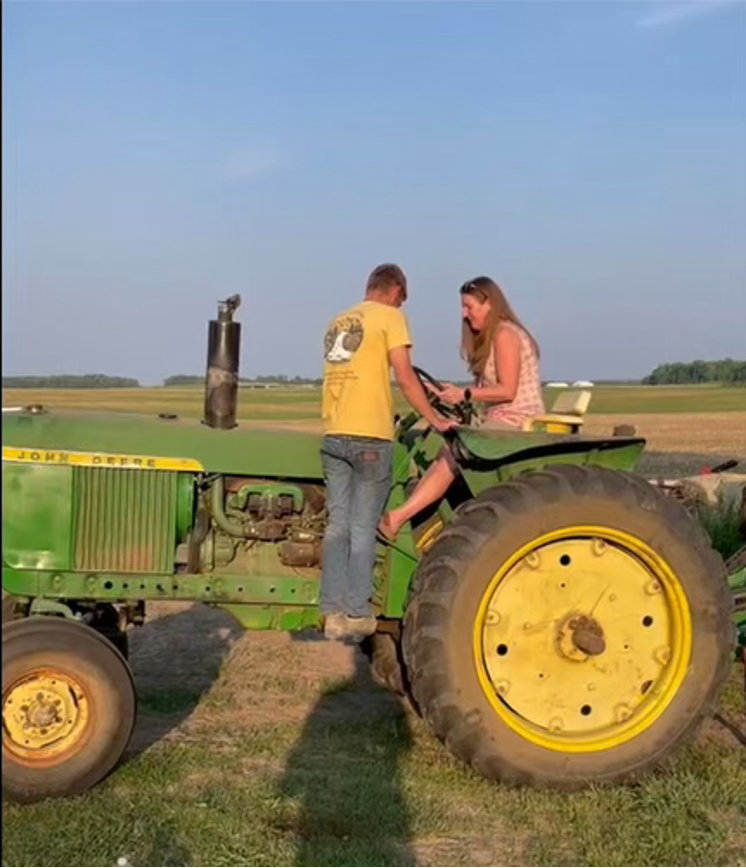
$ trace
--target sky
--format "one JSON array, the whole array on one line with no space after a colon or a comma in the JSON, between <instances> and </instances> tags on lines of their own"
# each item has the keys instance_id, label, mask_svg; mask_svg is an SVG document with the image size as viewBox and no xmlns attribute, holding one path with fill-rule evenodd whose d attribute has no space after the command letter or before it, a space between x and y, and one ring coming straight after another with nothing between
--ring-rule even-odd
<instances>
[{"instance_id":1,"label":"sky","mask_svg":"<svg viewBox=\"0 0 746 868\"><path fill-rule=\"evenodd\" d=\"M380 262L397 261L408 274L415 363L448 380L466 375L459 353L461 282L483 273L493 277L541 344L543 378L637 378L663 361L746 357L746 3L736 0L540 2L134 2L12 0L3 4L3 327L3 374L108 373L155 384L173 373L204 373L207 325L222 298L241 293L241 374L321 375L323 336L329 318L360 300L368 273Z\"/></svg>"}]
</instances>

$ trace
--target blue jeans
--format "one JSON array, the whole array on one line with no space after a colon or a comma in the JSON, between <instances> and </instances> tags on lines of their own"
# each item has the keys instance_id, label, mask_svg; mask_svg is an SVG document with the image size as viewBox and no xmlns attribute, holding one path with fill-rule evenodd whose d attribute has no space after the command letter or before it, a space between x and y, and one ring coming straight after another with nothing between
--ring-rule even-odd
<instances>
[{"instance_id":1,"label":"blue jeans","mask_svg":"<svg viewBox=\"0 0 746 868\"><path fill-rule=\"evenodd\" d=\"M321 613L343 612L356 617L370 616L376 544L376 530L391 490L393 444L389 441L348 436L325 436L321 450L327 493L328 523L324 537L322 555Z\"/></svg>"}]
</instances>

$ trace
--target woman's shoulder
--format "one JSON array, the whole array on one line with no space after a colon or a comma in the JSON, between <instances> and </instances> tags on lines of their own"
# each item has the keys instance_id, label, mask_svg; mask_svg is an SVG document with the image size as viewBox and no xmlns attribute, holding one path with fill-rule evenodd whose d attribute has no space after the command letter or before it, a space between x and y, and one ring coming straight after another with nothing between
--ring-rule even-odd
<instances>
[{"instance_id":1,"label":"woman's shoulder","mask_svg":"<svg viewBox=\"0 0 746 868\"><path fill-rule=\"evenodd\" d=\"M510 345L527 347L528 346L533 346L533 340L525 329L516 323L506 320L502 320L498 325L495 332L495 345L504 340L506 344Z\"/></svg>"},{"instance_id":2,"label":"woman's shoulder","mask_svg":"<svg viewBox=\"0 0 746 868\"><path fill-rule=\"evenodd\" d=\"M516 324L508 320L501 320L496 327L494 335L494 341L496 345L506 339L509 344L521 341L525 332Z\"/></svg>"},{"instance_id":3,"label":"woman's shoulder","mask_svg":"<svg viewBox=\"0 0 746 868\"><path fill-rule=\"evenodd\" d=\"M507 333L523 334L524 330L517 324L509 320L501 319L497 325L495 333L496 335L502 332Z\"/></svg>"}]
</instances>

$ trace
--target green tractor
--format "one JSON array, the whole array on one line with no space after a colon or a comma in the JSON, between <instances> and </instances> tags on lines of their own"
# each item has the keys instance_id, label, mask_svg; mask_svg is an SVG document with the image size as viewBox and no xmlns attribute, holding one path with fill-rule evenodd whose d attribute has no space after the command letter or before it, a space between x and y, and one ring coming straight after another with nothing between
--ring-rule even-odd
<instances>
[{"instance_id":1,"label":"green tractor","mask_svg":"<svg viewBox=\"0 0 746 868\"><path fill-rule=\"evenodd\" d=\"M723 563L686 509L633 473L645 445L637 436L583 437L579 417L547 416L524 432L485 431L463 424L446 441L412 415L397 421L391 508L401 503L446 442L462 471L445 499L402 531L394 543L379 540L373 600L380 629L365 645L376 679L411 697L414 706L452 753L489 779L569 788L629 780L658 765L693 737L701 721L715 710L733 648L732 597ZM127 628L144 623L149 600L191 600L222 608L248 629L295 631L320 628L319 597L321 545L327 513L318 434L240 428L236 423L240 325L233 320L238 298L219 304L218 319L210 321L204 419L50 410L38 405L3 411L3 785L6 797L23 802L84 792L105 777L122 757L136 722L136 691L127 661ZM469 419L469 406L439 407L464 423Z\"/></svg>"}]
</instances>

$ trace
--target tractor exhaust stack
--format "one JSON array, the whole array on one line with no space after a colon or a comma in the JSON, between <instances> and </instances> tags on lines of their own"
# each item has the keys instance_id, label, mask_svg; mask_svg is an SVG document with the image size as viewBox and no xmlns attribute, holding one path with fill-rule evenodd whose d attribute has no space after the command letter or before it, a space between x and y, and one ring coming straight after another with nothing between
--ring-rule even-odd
<instances>
[{"instance_id":1,"label":"tractor exhaust stack","mask_svg":"<svg viewBox=\"0 0 746 868\"><path fill-rule=\"evenodd\" d=\"M218 320L210 320L208 326L208 345L205 390L204 423L210 427L221 429L231 429L236 427L240 346L240 323L233 322L233 316L241 301L240 295L234 295L224 301L218 303Z\"/></svg>"}]
</instances>

